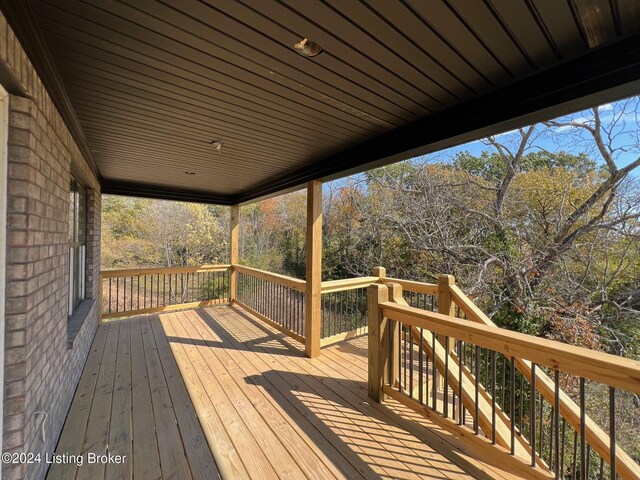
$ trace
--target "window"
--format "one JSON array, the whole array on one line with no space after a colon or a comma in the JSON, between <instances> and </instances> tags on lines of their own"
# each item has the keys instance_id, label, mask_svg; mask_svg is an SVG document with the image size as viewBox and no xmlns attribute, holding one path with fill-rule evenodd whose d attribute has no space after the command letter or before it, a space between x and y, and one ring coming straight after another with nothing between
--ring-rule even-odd
<instances>
[{"instance_id":1,"label":"window","mask_svg":"<svg viewBox=\"0 0 640 480\"><path fill-rule=\"evenodd\" d=\"M69 314L70 318L85 296L86 251L87 203L86 190L73 176L70 183L69 220Z\"/></svg>"}]
</instances>

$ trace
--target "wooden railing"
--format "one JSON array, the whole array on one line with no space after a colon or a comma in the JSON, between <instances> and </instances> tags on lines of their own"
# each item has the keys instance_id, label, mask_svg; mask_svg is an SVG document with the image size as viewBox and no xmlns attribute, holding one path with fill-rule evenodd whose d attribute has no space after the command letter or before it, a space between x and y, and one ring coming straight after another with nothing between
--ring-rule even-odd
<instances>
[{"instance_id":1,"label":"wooden railing","mask_svg":"<svg viewBox=\"0 0 640 480\"><path fill-rule=\"evenodd\" d=\"M233 268L237 275L237 294L231 301L280 331L304 344L305 298L306 281L249 267L234 264Z\"/></svg>"},{"instance_id":2,"label":"wooden railing","mask_svg":"<svg viewBox=\"0 0 640 480\"><path fill-rule=\"evenodd\" d=\"M153 313L225 303L229 302L229 275L230 265L207 265L203 266L115 270L101 271L100 282L102 286L101 305L101 319L108 319Z\"/></svg>"},{"instance_id":3,"label":"wooden railing","mask_svg":"<svg viewBox=\"0 0 640 480\"><path fill-rule=\"evenodd\" d=\"M322 282L321 295L321 307L322 311L321 322L321 345L325 346L353 337L367 333L367 287L373 283L378 281L378 277L362 277L340 280Z\"/></svg>"},{"instance_id":4,"label":"wooden railing","mask_svg":"<svg viewBox=\"0 0 640 480\"><path fill-rule=\"evenodd\" d=\"M101 272L103 289L102 318L108 319L211 305L219 303L234 303L303 344L305 340L306 281L242 265L229 265L210 265L195 267L184 267L114 270ZM367 288L378 281L400 283L404 288L407 302L411 305L436 311L438 307L438 285L390 278L385 278L385 268L376 267L372 276L325 281L321 285L320 346L324 346L367 333Z\"/></svg>"},{"instance_id":5,"label":"wooden railing","mask_svg":"<svg viewBox=\"0 0 640 480\"><path fill-rule=\"evenodd\" d=\"M497 328L455 285L452 277L442 276L438 285L418 285L386 279L369 287L369 395L380 402L387 396L426 416L471 442L499 465L527 478L614 479L640 479L640 467L618 444L616 436L616 399L619 395L640 395L640 362ZM433 303L426 308L410 306L406 300L410 295L402 287L439 297L436 313ZM602 409L587 413L587 390L592 398L600 391L605 399ZM599 427L595 417L607 428Z\"/></svg>"},{"instance_id":6,"label":"wooden railing","mask_svg":"<svg viewBox=\"0 0 640 480\"><path fill-rule=\"evenodd\" d=\"M640 394L640 363L626 359L500 329L456 286L453 277L444 275L434 284L385 277L385 268L377 267L372 276L321 282L320 345L326 345L369 332L369 395L381 401L386 395L460 433L499 461L511 466L516 474L531 477L626 479L640 479L640 467L616 441L616 395ZM108 319L225 303L234 303L304 345L307 328L306 281L236 264L106 271L101 272L102 296L102 319ZM608 414L586 412L586 397L598 392L607 399Z\"/></svg>"}]
</instances>

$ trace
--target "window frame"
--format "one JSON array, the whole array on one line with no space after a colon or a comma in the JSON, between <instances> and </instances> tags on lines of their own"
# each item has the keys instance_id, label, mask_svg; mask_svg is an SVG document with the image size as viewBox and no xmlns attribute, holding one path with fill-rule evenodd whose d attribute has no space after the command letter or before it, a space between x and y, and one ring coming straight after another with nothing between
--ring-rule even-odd
<instances>
[{"instance_id":1,"label":"window frame","mask_svg":"<svg viewBox=\"0 0 640 480\"><path fill-rule=\"evenodd\" d=\"M87 273L86 264L88 208L87 188L72 174L70 180L69 200L68 265L68 316L69 320L86 297L86 277Z\"/></svg>"}]
</instances>

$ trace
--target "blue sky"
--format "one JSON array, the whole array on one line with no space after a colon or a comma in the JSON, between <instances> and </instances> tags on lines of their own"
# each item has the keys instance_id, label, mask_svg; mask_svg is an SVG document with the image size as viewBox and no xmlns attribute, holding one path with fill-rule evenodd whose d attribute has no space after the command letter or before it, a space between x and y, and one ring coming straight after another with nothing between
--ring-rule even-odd
<instances>
[{"instance_id":1,"label":"blue sky","mask_svg":"<svg viewBox=\"0 0 640 480\"><path fill-rule=\"evenodd\" d=\"M611 144L615 149L614 158L618 167L623 167L640 156L640 97L636 96L627 99L598 106L601 122L607 133L611 132ZM576 154L584 152L588 154L599 163L603 162L596 151L592 137L581 128L569 126L550 128L540 126L537 130L537 138L531 142L531 151L543 149L550 151L558 151L562 150ZM443 160L461 151L467 151L478 156L483 150L494 151L493 147L486 145L482 140L478 140L432 154L433 158ZM585 110L555 119L562 122L570 121L594 126L594 118L592 110ZM512 131L496 135L499 142L509 144L519 141L518 132Z\"/></svg>"}]
</instances>

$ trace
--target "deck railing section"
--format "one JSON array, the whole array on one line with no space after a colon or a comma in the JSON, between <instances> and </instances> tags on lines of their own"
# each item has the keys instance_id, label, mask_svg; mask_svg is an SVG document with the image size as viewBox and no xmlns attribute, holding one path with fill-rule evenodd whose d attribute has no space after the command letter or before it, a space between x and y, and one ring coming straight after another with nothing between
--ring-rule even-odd
<instances>
[{"instance_id":1,"label":"deck railing section","mask_svg":"<svg viewBox=\"0 0 640 480\"><path fill-rule=\"evenodd\" d=\"M322 316L321 325L321 345L324 346L356 336L366 334L367 330L367 287L378 280L378 277L372 276L322 282L321 299Z\"/></svg>"},{"instance_id":2,"label":"deck railing section","mask_svg":"<svg viewBox=\"0 0 640 480\"><path fill-rule=\"evenodd\" d=\"M237 296L232 301L270 325L304 344L305 298L305 291L306 285L305 281L294 278L240 265L233 266L238 276Z\"/></svg>"},{"instance_id":3,"label":"deck railing section","mask_svg":"<svg viewBox=\"0 0 640 480\"><path fill-rule=\"evenodd\" d=\"M389 282L371 285L369 292L369 348L370 362L369 395L380 402L387 395L453 430L466 432L465 437L487 450L487 455L505 455L518 473L528 477L582 479L640 478L640 467L618 444L616 434L616 399L618 395L640 393L640 362L588 350L498 328L453 284L449 285L451 312L460 313L466 320L407 305L400 284ZM586 392L600 386L606 393L608 410L602 416L606 430L586 413ZM566 392L576 386L577 402Z\"/></svg>"},{"instance_id":4,"label":"deck railing section","mask_svg":"<svg viewBox=\"0 0 640 480\"><path fill-rule=\"evenodd\" d=\"M229 301L229 273L230 265L204 265L206 266L135 269L102 271L100 275L102 288L101 301L101 319L110 319L148 313L155 313L172 310L225 303Z\"/></svg>"}]
</instances>

